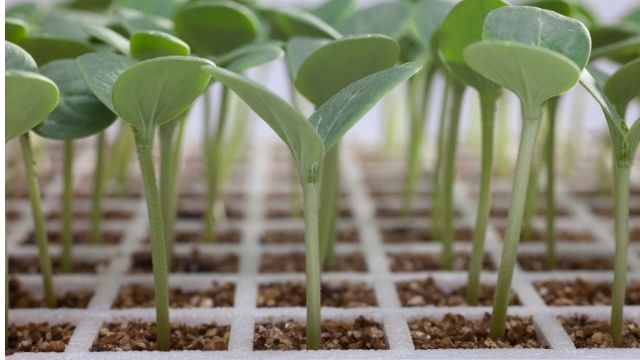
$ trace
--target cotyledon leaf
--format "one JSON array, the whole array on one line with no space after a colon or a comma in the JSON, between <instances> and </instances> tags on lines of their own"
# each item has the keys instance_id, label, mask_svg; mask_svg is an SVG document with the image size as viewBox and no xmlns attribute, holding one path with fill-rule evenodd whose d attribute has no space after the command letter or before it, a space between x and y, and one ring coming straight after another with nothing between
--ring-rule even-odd
<instances>
[{"instance_id":1,"label":"cotyledon leaf","mask_svg":"<svg viewBox=\"0 0 640 360\"><path fill-rule=\"evenodd\" d=\"M412 13L416 31L418 35L418 39L424 49L427 50L430 48L430 43L433 35L443 22L447 15L456 4L458 0L421 0L416 3Z\"/></svg>"},{"instance_id":2,"label":"cotyledon leaf","mask_svg":"<svg viewBox=\"0 0 640 360\"><path fill-rule=\"evenodd\" d=\"M38 71L37 65L31 55L23 49L17 45L11 42L5 41L5 70L17 70L33 72L37 73Z\"/></svg>"},{"instance_id":3,"label":"cotyledon leaf","mask_svg":"<svg viewBox=\"0 0 640 360\"><path fill-rule=\"evenodd\" d=\"M640 58L623 65L606 81L603 90L609 100L615 105L616 109L621 116L624 116L627 110L628 104L635 98L640 98Z\"/></svg>"},{"instance_id":4,"label":"cotyledon leaf","mask_svg":"<svg viewBox=\"0 0 640 360\"><path fill-rule=\"evenodd\" d=\"M614 105L612 104L604 93L595 77L591 73L588 69L583 69L580 75L580 83L592 96L600 106L604 113L610 129L614 138L624 138L625 134L622 128L623 119L618 113Z\"/></svg>"},{"instance_id":5,"label":"cotyledon leaf","mask_svg":"<svg viewBox=\"0 0 640 360\"><path fill-rule=\"evenodd\" d=\"M90 44L71 39L47 36L38 36L36 37L30 37L24 40L21 45L26 51L30 53L38 65L41 66L47 63L55 60L75 58L81 55L94 51Z\"/></svg>"},{"instance_id":6,"label":"cotyledon leaf","mask_svg":"<svg viewBox=\"0 0 640 360\"><path fill-rule=\"evenodd\" d=\"M349 35L373 33L383 34L396 39L402 36L408 26L411 15L411 6L405 1L396 1L392 2L386 2L371 6L358 11L351 16L343 20L336 28L344 35Z\"/></svg>"},{"instance_id":7,"label":"cotyledon leaf","mask_svg":"<svg viewBox=\"0 0 640 360\"><path fill-rule=\"evenodd\" d=\"M307 12L300 10L270 9L262 9L261 13L266 17L269 22L270 28L270 35L272 38L285 41L295 36L318 37L332 39L337 39L342 36L339 32L319 18Z\"/></svg>"},{"instance_id":8,"label":"cotyledon leaf","mask_svg":"<svg viewBox=\"0 0 640 360\"><path fill-rule=\"evenodd\" d=\"M284 52L281 47L268 44L264 44L261 46L255 47L252 52L248 52L241 56L236 58L224 67L235 72L240 73L251 68L270 62L284 56Z\"/></svg>"},{"instance_id":9,"label":"cotyledon leaf","mask_svg":"<svg viewBox=\"0 0 640 360\"><path fill-rule=\"evenodd\" d=\"M134 33L130 38L130 52L132 57L138 60L145 60L158 57L175 55L178 56L186 56L190 55L190 49L189 45L180 39L170 34L159 31L144 31Z\"/></svg>"},{"instance_id":10,"label":"cotyledon leaf","mask_svg":"<svg viewBox=\"0 0 640 360\"><path fill-rule=\"evenodd\" d=\"M117 51L125 55L129 55L129 41L124 37L118 33L108 28L103 26L93 25L87 25L84 29L87 34L92 38L96 39L110 46Z\"/></svg>"},{"instance_id":11,"label":"cotyledon leaf","mask_svg":"<svg viewBox=\"0 0 640 360\"><path fill-rule=\"evenodd\" d=\"M15 43L19 43L28 36L29 32L29 26L24 20L7 17L5 20L5 39L11 42Z\"/></svg>"},{"instance_id":12,"label":"cotyledon leaf","mask_svg":"<svg viewBox=\"0 0 640 360\"><path fill-rule=\"evenodd\" d=\"M327 44L330 40L324 38L306 37L297 36L292 38L287 42L286 49L286 54L288 70L294 80L299 69L302 64L310 54L319 48Z\"/></svg>"},{"instance_id":13,"label":"cotyledon leaf","mask_svg":"<svg viewBox=\"0 0 640 360\"><path fill-rule=\"evenodd\" d=\"M334 26L338 23L343 20L350 15L355 11L356 7L354 0L328 0L322 4L311 11L311 13L318 17L329 24Z\"/></svg>"}]
</instances>

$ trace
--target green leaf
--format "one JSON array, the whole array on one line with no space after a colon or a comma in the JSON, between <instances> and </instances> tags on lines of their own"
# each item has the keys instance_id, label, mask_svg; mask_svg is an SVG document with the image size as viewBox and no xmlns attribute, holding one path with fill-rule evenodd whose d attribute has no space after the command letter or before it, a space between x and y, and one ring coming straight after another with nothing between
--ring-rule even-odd
<instances>
[{"instance_id":1,"label":"green leaf","mask_svg":"<svg viewBox=\"0 0 640 360\"><path fill-rule=\"evenodd\" d=\"M334 26L349 16L355 11L356 5L353 0L328 0L316 8L311 11L312 14L318 17L330 25Z\"/></svg>"},{"instance_id":2,"label":"green leaf","mask_svg":"<svg viewBox=\"0 0 640 360\"><path fill-rule=\"evenodd\" d=\"M111 4L113 0L89 0L91 1L83 0L73 0L66 5L69 7L75 9L88 10L93 11L97 11L106 10Z\"/></svg>"},{"instance_id":3,"label":"green leaf","mask_svg":"<svg viewBox=\"0 0 640 360\"><path fill-rule=\"evenodd\" d=\"M169 56L142 61L128 68L117 78L112 90L112 101L117 114L134 127L140 134L148 139L152 139L158 126L175 119L181 114L186 111L207 86L210 78L209 72L203 69L204 65L215 66L211 62L205 59L192 57Z\"/></svg>"},{"instance_id":4,"label":"green leaf","mask_svg":"<svg viewBox=\"0 0 640 360\"><path fill-rule=\"evenodd\" d=\"M112 100L112 89L118 77L128 68L137 62L133 59L120 55L109 53L90 53L82 56L76 59L80 72L90 89L97 98L114 113L116 113Z\"/></svg>"},{"instance_id":5,"label":"green leaf","mask_svg":"<svg viewBox=\"0 0 640 360\"><path fill-rule=\"evenodd\" d=\"M604 92L616 109L623 118L629 104L634 98L640 99L640 58L637 59L622 66L609 78L604 87Z\"/></svg>"},{"instance_id":6,"label":"green leaf","mask_svg":"<svg viewBox=\"0 0 640 360\"><path fill-rule=\"evenodd\" d=\"M577 20L566 17L548 10L523 6L512 6L497 9L491 12L485 20L483 36L483 40L507 41L516 42L532 46L545 48L556 52L566 57L575 63L582 70L588 62L591 49L591 42L589 33L586 27Z\"/></svg>"},{"instance_id":7,"label":"green leaf","mask_svg":"<svg viewBox=\"0 0 640 360\"><path fill-rule=\"evenodd\" d=\"M28 24L24 21L20 19L10 18L5 18L5 40L15 43L19 43L27 37L29 33L29 28Z\"/></svg>"},{"instance_id":8,"label":"green leaf","mask_svg":"<svg viewBox=\"0 0 640 360\"><path fill-rule=\"evenodd\" d=\"M417 2L412 12L417 38L424 50L430 49L431 45L431 40L433 36L451 10L455 5L457 1L455 0L422 0Z\"/></svg>"},{"instance_id":9,"label":"green leaf","mask_svg":"<svg viewBox=\"0 0 640 360\"><path fill-rule=\"evenodd\" d=\"M170 34L158 31L146 31L144 32L137 32L132 35L129 41L130 43L130 52L132 57L138 60L144 60L158 57L175 55L178 56L186 56L190 55L190 49L189 45L180 39Z\"/></svg>"},{"instance_id":10,"label":"green leaf","mask_svg":"<svg viewBox=\"0 0 640 360\"><path fill-rule=\"evenodd\" d=\"M346 19L337 26L338 31L345 35L376 33L386 35L395 39L400 38L404 33L409 23L411 16L411 7L406 2L400 1L388 2L375 5L361 10Z\"/></svg>"},{"instance_id":11,"label":"green leaf","mask_svg":"<svg viewBox=\"0 0 640 360\"><path fill-rule=\"evenodd\" d=\"M92 25L87 25L84 29L88 36L99 41L108 45L120 53L124 55L129 55L129 40L124 37L118 33L106 27L102 26Z\"/></svg>"},{"instance_id":12,"label":"green leaf","mask_svg":"<svg viewBox=\"0 0 640 360\"><path fill-rule=\"evenodd\" d=\"M256 38L258 30L258 20L248 7L230 1L210 0L189 2L178 10L175 19L175 30L178 36L183 39L192 47L194 52L202 56L219 56L240 46L250 43Z\"/></svg>"},{"instance_id":13,"label":"green leaf","mask_svg":"<svg viewBox=\"0 0 640 360\"><path fill-rule=\"evenodd\" d=\"M580 84L587 90L600 106L605 115L605 119L607 120L610 132L611 132L614 139L619 138L625 138L625 131L623 131L622 126L624 122L623 118L619 115L615 107L609 100L594 77L588 69L583 69L580 75Z\"/></svg>"},{"instance_id":14,"label":"green leaf","mask_svg":"<svg viewBox=\"0 0 640 360\"><path fill-rule=\"evenodd\" d=\"M137 10L143 13L166 18L171 18L175 12L177 7L184 1L180 0L168 0L156 1L142 0L116 0L115 3L119 6Z\"/></svg>"},{"instance_id":15,"label":"green leaf","mask_svg":"<svg viewBox=\"0 0 640 360\"><path fill-rule=\"evenodd\" d=\"M26 51L30 53L38 65L41 66L47 63L55 60L75 58L86 53L92 52L93 48L88 44L71 39L42 36L26 38L21 45Z\"/></svg>"},{"instance_id":16,"label":"green leaf","mask_svg":"<svg viewBox=\"0 0 640 360\"><path fill-rule=\"evenodd\" d=\"M620 63L626 63L640 57L640 34L639 36L635 36L616 42L601 46L593 50L591 57L591 61L605 57Z\"/></svg>"},{"instance_id":17,"label":"green leaf","mask_svg":"<svg viewBox=\"0 0 640 360\"><path fill-rule=\"evenodd\" d=\"M319 137L312 126L301 114L285 101L261 85L233 72L217 67L208 67L212 77L226 86L239 96L260 117L264 120L285 143L289 148L295 160L301 175L306 175L320 164L324 155L324 147Z\"/></svg>"},{"instance_id":18,"label":"green leaf","mask_svg":"<svg viewBox=\"0 0 640 360\"><path fill-rule=\"evenodd\" d=\"M35 73L16 70L7 70L5 74L5 143L12 139L21 135L29 131L44 120L54 109L58 101L59 94L56 86L52 81L41 75Z\"/></svg>"},{"instance_id":19,"label":"green leaf","mask_svg":"<svg viewBox=\"0 0 640 360\"><path fill-rule=\"evenodd\" d=\"M174 26L172 21L166 18L146 14L137 10L126 8L120 8L115 12L114 19L130 34L142 31L158 31L171 32Z\"/></svg>"},{"instance_id":20,"label":"green leaf","mask_svg":"<svg viewBox=\"0 0 640 360\"><path fill-rule=\"evenodd\" d=\"M5 40L5 70L18 70L32 72L38 73L38 70L37 66L32 56L19 46Z\"/></svg>"},{"instance_id":21,"label":"green leaf","mask_svg":"<svg viewBox=\"0 0 640 360\"><path fill-rule=\"evenodd\" d=\"M86 11L66 9L55 8L47 12L42 25L42 30L41 32L51 37L74 40L78 42L86 42L88 39L83 27L91 25L107 26L109 20L107 16L98 13Z\"/></svg>"},{"instance_id":22,"label":"green leaf","mask_svg":"<svg viewBox=\"0 0 640 360\"><path fill-rule=\"evenodd\" d=\"M245 53L240 56L234 57L232 61L225 65L224 67L235 72L240 73L251 68L265 64L284 56L284 52L281 47L270 44L257 44L253 46L246 46L247 50Z\"/></svg>"},{"instance_id":23,"label":"green leaf","mask_svg":"<svg viewBox=\"0 0 640 360\"><path fill-rule=\"evenodd\" d=\"M87 85L81 73L75 60L65 59L48 63L40 69L42 74L53 81L58 87L60 94L58 105L54 111L38 126L34 128L35 132L44 137L55 139L72 139L84 137L100 132L112 124L117 117L96 98Z\"/></svg>"},{"instance_id":24,"label":"green leaf","mask_svg":"<svg viewBox=\"0 0 640 360\"><path fill-rule=\"evenodd\" d=\"M571 7L566 1L562 0L535 0L533 1L529 1L523 4L524 5L543 9L552 11L565 16L571 16Z\"/></svg>"},{"instance_id":25,"label":"green leaf","mask_svg":"<svg viewBox=\"0 0 640 360\"><path fill-rule=\"evenodd\" d=\"M342 36L339 32L316 16L301 10L287 10L263 9L262 13L268 21L270 25L270 34L271 38L286 41L290 38L295 36L314 37L333 39L337 39Z\"/></svg>"},{"instance_id":26,"label":"green leaf","mask_svg":"<svg viewBox=\"0 0 640 360\"><path fill-rule=\"evenodd\" d=\"M319 48L329 43L329 40L324 38L302 37L297 36L292 38L287 42L286 51L288 69L292 79L294 80L300 67L307 57L313 52Z\"/></svg>"},{"instance_id":27,"label":"green leaf","mask_svg":"<svg viewBox=\"0 0 640 360\"><path fill-rule=\"evenodd\" d=\"M464 51L469 45L482 40L483 32L483 26L485 19L490 12L494 10L508 5L509 4L501 0L464 0L456 5L449 13L442 24L438 33L441 54L447 66L455 76L463 82L479 90L485 89L496 92L496 86L469 68L465 61L464 55Z\"/></svg>"},{"instance_id":28,"label":"green leaf","mask_svg":"<svg viewBox=\"0 0 640 360\"><path fill-rule=\"evenodd\" d=\"M367 76L347 86L327 101L308 119L313 126L323 143L326 150L334 146L347 131L359 120L387 93L396 86L408 79L420 70L421 66L416 63L407 63L392 68L383 70Z\"/></svg>"},{"instance_id":29,"label":"green leaf","mask_svg":"<svg viewBox=\"0 0 640 360\"><path fill-rule=\"evenodd\" d=\"M640 144L640 119L636 119L635 121L629 130L627 137L628 138L629 146L630 158L634 158Z\"/></svg>"},{"instance_id":30,"label":"green leaf","mask_svg":"<svg viewBox=\"0 0 640 360\"><path fill-rule=\"evenodd\" d=\"M512 42L484 41L470 45L464 52L466 62L473 70L492 81L514 92L520 99L527 111L532 112L530 115L538 116L544 103L549 99L565 92L572 88L578 81L580 74L580 70L571 60L556 52L543 48Z\"/></svg>"},{"instance_id":31,"label":"green leaf","mask_svg":"<svg viewBox=\"0 0 640 360\"><path fill-rule=\"evenodd\" d=\"M321 105L343 88L355 81L378 71L391 67L398 62L399 54L399 45L389 37L381 35L361 35L347 37L327 44L317 49L308 56L301 65L295 78L295 86L300 93L317 106Z\"/></svg>"}]
</instances>

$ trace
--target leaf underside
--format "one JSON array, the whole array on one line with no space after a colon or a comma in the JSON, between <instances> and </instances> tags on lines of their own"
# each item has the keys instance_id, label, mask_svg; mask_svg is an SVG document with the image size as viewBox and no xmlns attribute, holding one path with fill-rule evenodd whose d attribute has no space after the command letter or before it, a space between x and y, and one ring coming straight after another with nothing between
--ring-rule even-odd
<instances>
[{"instance_id":1,"label":"leaf underside","mask_svg":"<svg viewBox=\"0 0 640 360\"><path fill-rule=\"evenodd\" d=\"M27 132L40 123L53 111L58 101L59 93L57 87L52 81L41 75L35 73L16 70L7 70L5 74L5 142L6 142Z\"/></svg>"},{"instance_id":2,"label":"leaf underside","mask_svg":"<svg viewBox=\"0 0 640 360\"><path fill-rule=\"evenodd\" d=\"M18 70L32 72L38 72L37 64L30 54L16 44L6 41L5 42L5 70Z\"/></svg>"}]
</instances>

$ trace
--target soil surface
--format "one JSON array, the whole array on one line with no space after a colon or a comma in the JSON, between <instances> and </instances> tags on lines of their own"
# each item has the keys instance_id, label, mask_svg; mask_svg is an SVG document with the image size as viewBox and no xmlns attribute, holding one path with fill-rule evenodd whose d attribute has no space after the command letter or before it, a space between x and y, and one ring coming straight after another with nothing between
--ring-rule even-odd
<instances>
[{"instance_id":1,"label":"soil surface","mask_svg":"<svg viewBox=\"0 0 640 360\"><path fill-rule=\"evenodd\" d=\"M408 307L423 306L462 306L466 305L466 285L457 287L450 291L443 290L433 278L430 277L424 280L416 280L397 282L396 286L402 306ZM481 284L479 289L478 298L478 306L489 306L493 305L495 287ZM509 301L509 305L519 305L520 303L515 293L512 292Z\"/></svg>"},{"instance_id":2,"label":"soil surface","mask_svg":"<svg viewBox=\"0 0 640 360\"><path fill-rule=\"evenodd\" d=\"M442 259L440 255L435 253L406 253L387 253L387 259L389 267L392 272L407 272L430 271L442 270ZM468 269L469 263L469 254L465 253L454 253L453 271L460 271ZM483 260L483 270L496 271L495 266L487 254Z\"/></svg>"},{"instance_id":3,"label":"soil surface","mask_svg":"<svg viewBox=\"0 0 640 360\"><path fill-rule=\"evenodd\" d=\"M105 220L125 220L133 218L134 213L131 211L123 209L102 209L102 218ZM74 219L89 219L91 216L91 212L87 210L83 211L74 211L73 216ZM47 215L47 219L52 220L57 219L61 219L62 213L58 211L54 211Z\"/></svg>"},{"instance_id":4,"label":"soil surface","mask_svg":"<svg viewBox=\"0 0 640 360\"><path fill-rule=\"evenodd\" d=\"M334 307L347 308L377 306L376 298L372 287L365 283L361 282L348 282L344 281L339 283L323 283L321 288L322 304L323 307ZM257 304L258 307L304 307L306 304L306 290L304 281L291 281L287 282L278 282L263 284L259 285Z\"/></svg>"},{"instance_id":5,"label":"soil surface","mask_svg":"<svg viewBox=\"0 0 640 360\"><path fill-rule=\"evenodd\" d=\"M225 307L232 307L234 303L235 284L231 283L218 284L214 282L211 289L186 290L179 288L170 288L169 293L170 308L202 308ZM129 284L121 287L112 307L117 309L126 308L153 307L155 304L154 287L138 284Z\"/></svg>"},{"instance_id":6,"label":"soil surface","mask_svg":"<svg viewBox=\"0 0 640 360\"><path fill-rule=\"evenodd\" d=\"M212 244L218 243L231 244L235 244L240 242L241 238L241 234L240 230L236 229L226 229L224 230L217 230L215 235L215 239ZM201 243L208 244L203 241L203 233L199 232L177 231L175 237L175 243ZM148 244L150 240L147 235L143 241Z\"/></svg>"},{"instance_id":7,"label":"soil surface","mask_svg":"<svg viewBox=\"0 0 640 360\"><path fill-rule=\"evenodd\" d=\"M613 347L613 342L609 330L609 322L605 321L591 320L588 315L581 314L568 317L559 317L559 319L577 348L606 348ZM622 340L622 346L626 348L640 348L640 324L629 321L625 321L623 325Z\"/></svg>"},{"instance_id":8,"label":"soil surface","mask_svg":"<svg viewBox=\"0 0 640 360\"><path fill-rule=\"evenodd\" d=\"M556 306L568 306L611 305L611 283L605 282L590 282L579 278L574 281L553 281L535 282L534 286L547 305ZM625 304L630 305L640 305L640 281L633 281L627 284Z\"/></svg>"},{"instance_id":9,"label":"soil surface","mask_svg":"<svg viewBox=\"0 0 640 360\"><path fill-rule=\"evenodd\" d=\"M491 217L501 219L499 218L505 219L508 217L509 209L508 207L493 207L490 212ZM570 215L566 208L556 208L556 217L566 217ZM536 216L544 216L547 211L545 207L540 207L537 211Z\"/></svg>"},{"instance_id":10,"label":"soil surface","mask_svg":"<svg viewBox=\"0 0 640 360\"><path fill-rule=\"evenodd\" d=\"M199 273L208 272L231 273L237 273L239 265L239 261L238 256L234 254L216 255L203 254L196 249L193 249L190 255L175 255L172 264L171 272L180 273ZM131 273L148 273L152 272L152 258L150 252L137 252L132 255Z\"/></svg>"},{"instance_id":11,"label":"soil surface","mask_svg":"<svg viewBox=\"0 0 640 360\"><path fill-rule=\"evenodd\" d=\"M435 235L429 229L423 228L416 228L409 226L401 225L382 229L382 233L383 241L390 244L397 243L421 242L430 241L436 241L437 239ZM461 241L468 242L472 241L473 236L473 232L471 228L456 228L454 235L456 241Z\"/></svg>"},{"instance_id":12,"label":"soil surface","mask_svg":"<svg viewBox=\"0 0 640 360\"><path fill-rule=\"evenodd\" d=\"M177 211L177 217L181 219L202 219L204 215L205 211L204 206L200 205L194 206L191 204L179 204ZM225 217L228 219L240 219L244 217L244 205L242 202L230 203L226 202L225 205Z\"/></svg>"},{"instance_id":13,"label":"soil surface","mask_svg":"<svg viewBox=\"0 0 640 360\"><path fill-rule=\"evenodd\" d=\"M289 206L284 207L271 205L268 205L266 210L265 217L271 219L298 218L303 218L303 209L299 209L295 211ZM353 218L353 213L349 207L341 207L337 214L339 218Z\"/></svg>"},{"instance_id":14,"label":"soil surface","mask_svg":"<svg viewBox=\"0 0 640 360\"><path fill-rule=\"evenodd\" d=\"M24 289L18 280L14 278L9 280L9 307L13 309L26 308L48 308L42 294L34 294ZM74 291L67 292L60 294L56 294L57 304L56 308L86 308L93 295L93 290L76 290Z\"/></svg>"},{"instance_id":15,"label":"soil surface","mask_svg":"<svg viewBox=\"0 0 640 360\"><path fill-rule=\"evenodd\" d=\"M266 230L262 235L260 239L261 243L266 244L276 244L299 243L304 243L304 230L300 229L291 229L289 230ZM347 243L357 243L359 240L357 228L347 228L345 229L338 229L337 234L337 241Z\"/></svg>"},{"instance_id":16,"label":"soil surface","mask_svg":"<svg viewBox=\"0 0 640 360\"><path fill-rule=\"evenodd\" d=\"M325 350L347 350L351 349L372 350L384 350L388 348L383 329L381 324L361 316L352 321L338 320L326 320L322 322L321 348ZM291 320L284 322L256 324L254 338L254 350L306 350L306 334L305 325Z\"/></svg>"},{"instance_id":17,"label":"soil surface","mask_svg":"<svg viewBox=\"0 0 640 360\"><path fill-rule=\"evenodd\" d=\"M108 231L103 232L102 243L98 243L95 245L112 245L119 244L122 238L122 233L118 232ZM73 243L78 244L93 244L90 233L87 229L87 231L83 231L75 232L72 239ZM48 232L47 239L49 244L62 244L62 232ZM30 233L24 243L28 245L36 245L35 237L34 233Z\"/></svg>"},{"instance_id":18,"label":"soil surface","mask_svg":"<svg viewBox=\"0 0 640 360\"><path fill-rule=\"evenodd\" d=\"M535 327L530 317L523 318L511 316L507 317L506 332L504 340L493 340L490 335L490 314L486 313L482 318L470 320L459 314L448 313L442 319L424 318L408 322L415 349L469 349L492 348L545 348L538 340Z\"/></svg>"},{"instance_id":19,"label":"soil surface","mask_svg":"<svg viewBox=\"0 0 640 360\"><path fill-rule=\"evenodd\" d=\"M72 264L70 273L93 274L99 274L104 272L107 268L109 264L109 259L99 259L87 260L81 259L76 256L72 261ZM9 273L32 274L40 274L40 270L39 261L37 257L28 256L19 258L15 257L9 257ZM52 268L54 273L62 273L61 268L60 258L56 257L51 257Z\"/></svg>"},{"instance_id":20,"label":"soil surface","mask_svg":"<svg viewBox=\"0 0 640 360\"><path fill-rule=\"evenodd\" d=\"M20 325L8 324L7 345L5 351L5 355L9 355L20 352L63 352L76 326L67 323L50 325L47 321L40 323L31 323Z\"/></svg>"},{"instance_id":21,"label":"soil surface","mask_svg":"<svg viewBox=\"0 0 640 360\"><path fill-rule=\"evenodd\" d=\"M583 230L573 229L556 229L556 233L555 240L562 242L593 242L594 240L593 236L589 233ZM523 232L521 236L521 241L525 242L529 241L534 242L540 242L545 241L546 235L544 229L538 228L533 228L530 235L526 237ZM504 238L506 229L502 225L496 228L503 240Z\"/></svg>"},{"instance_id":22,"label":"soil surface","mask_svg":"<svg viewBox=\"0 0 640 360\"><path fill-rule=\"evenodd\" d=\"M292 252L279 254L269 253L262 255L260 265L260 272L265 273L277 273L304 272L306 267L305 260L305 254L302 252ZM362 253L358 252L351 252L353 253L341 254L336 255L335 262L330 266L324 268L323 271L336 272L366 272L367 270L365 258Z\"/></svg>"},{"instance_id":23,"label":"soil surface","mask_svg":"<svg viewBox=\"0 0 640 360\"><path fill-rule=\"evenodd\" d=\"M613 256L558 256L556 260L556 267L552 270L573 271L579 270L584 271L590 271L613 270ZM526 271L548 271L548 270L545 264L545 254L522 254L517 257L521 267Z\"/></svg>"},{"instance_id":24,"label":"soil surface","mask_svg":"<svg viewBox=\"0 0 640 360\"><path fill-rule=\"evenodd\" d=\"M99 330L98 338L92 346L91 351L151 351L157 349L156 326L154 324L137 321L114 323L105 323ZM193 326L182 324L171 324L171 350L199 350L204 351L227 350L229 337L229 326L222 326L215 323L211 323Z\"/></svg>"}]
</instances>

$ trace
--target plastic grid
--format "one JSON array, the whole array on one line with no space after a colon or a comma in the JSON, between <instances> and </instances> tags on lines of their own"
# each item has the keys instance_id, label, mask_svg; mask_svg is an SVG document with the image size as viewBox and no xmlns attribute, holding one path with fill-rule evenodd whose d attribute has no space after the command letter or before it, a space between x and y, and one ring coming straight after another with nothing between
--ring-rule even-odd
<instances>
[{"instance_id":1,"label":"plastic grid","mask_svg":"<svg viewBox=\"0 0 640 360\"><path fill-rule=\"evenodd\" d=\"M323 275L323 282L353 281L369 283L375 292L378 306L363 308L322 308L322 319L351 319L361 315L382 323L390 350L376 351L359 350L283 351L253 351L254 324L264 320L305 320L305 308L256 308L258 283L305 278L303 274L260 274L258 266L261 254L304 250L304 244L262 244L259 239L265 229L294 229L303 227L300 219L265 219L266 192L290 191L288 183L276 185L266 180L275 171L287 170L289 163L283 162L282 149L269 146L251 146L243 181L226 190L244 192L244 219L227 221L220 226L238 228L242 235L239 244L196 245L203 253L235 254L240 258L238 272L233 274L211 273L171 274L170 284L184 288L205 287L213 281L235 283L235 299L233 308L171 309L171 322L193 324L212 322L231 326L228 351L202 352L198 351L146 352L89 352L102 324L113 320L132 319L154 321L154 308L110 309L121 285L133 282L152 284L152 274L128 274L132 253L149 247L143 242L146 232L146 211L143 197L105 201L105 207L133 210L131 220L105 220L105 230L123 231L121 244L103 246L98 249L89 245L75 245L74 250L77 257L113 258L106 272L96 275L55 275L56 291L84 288L95 289L94 295L86 309L11 309L8 316L14 324L36 321L70 322L77 326L64 353L17 353L11 356L16 359L127 359L134 356L144 359L177 359L187 356L193 359L263 359L270 358L293 359L321 359L337 357L360 359L406 358L410 359L437 358L461 359L478 358L514 359L541 358L591 359L604 358L638 359L640 349L576 349L557 319L560 315L587 314L594 319L608 319L609 306L546 306L532 284L537 280L585 278L596 281L611 281L611 272L587 271L526 272L516 267L512 288L523 305L510 307L509 314L533 317L540 339L550 349L415 350L407 324L408 320L429 316L439 318L450 312L474 319L492 310L488 307L401 307L395 284L400 281L433 277L443 289L465 284L467 274L461 271L391 272L387 265L387 254L401 251L438 253L438 242L399 244L383 244L381 227L406 224L406 219L376 219L375 201L369 191L366 165L358 159L357 147L345 146L342 155L342 173L347 202L354 218L340 221L340 226L356 226L360 239L358 244L337 244L338 254L359 250L365 255L368 273L330 272ZM581 244L559 244L559 254L568 253L591 255L611 254L613 249L611 221L594 215L586 204L561 187L557 202L565 206L570 214L558 220L559 226L577 226L592 232L595 242ZM9 255L17 257L36 254L35 246L22 243L31 229L27 200L9 200L7 208L22 215L12 225L7 238ZM468 180L459 178L455 184L456 204L461 213L455 226L472 226L475 216L474 184ZM495 264L499 264L501 246L495 220L491 222L487 235L486 252ZM640 279L640 244L630 245L629 280ZM40 280L38 275L16 275L26 288L39 292ZM177 229L200 230L200 220L178 220ZM640 306L625 306L625 318L640 320ZM543 243L522 243L521 252L541 252ZM56 196L48 196L43 204L46 215L56 207ZM60 179L54 179L44 189L47 194L59 193ZM483 271L481 281L490 284L495 282L496 272ZM389 167L379 166L369 175L383 177L389 174ZM176 253L187 253L194 245L176 243ZM456 250L469 251L470 243L456 242ZM494 186L495 192L508 191L508 183ZM640 218L633 217L631 227L640 226ZM60 252L59 246L51 245L52 256ZM635 175L632 184L640 185L640 179ZM89 226L86 222L80 221L75 226ZM413 219L424 224L425 219Z\"/></svg>"}]
</instances>

